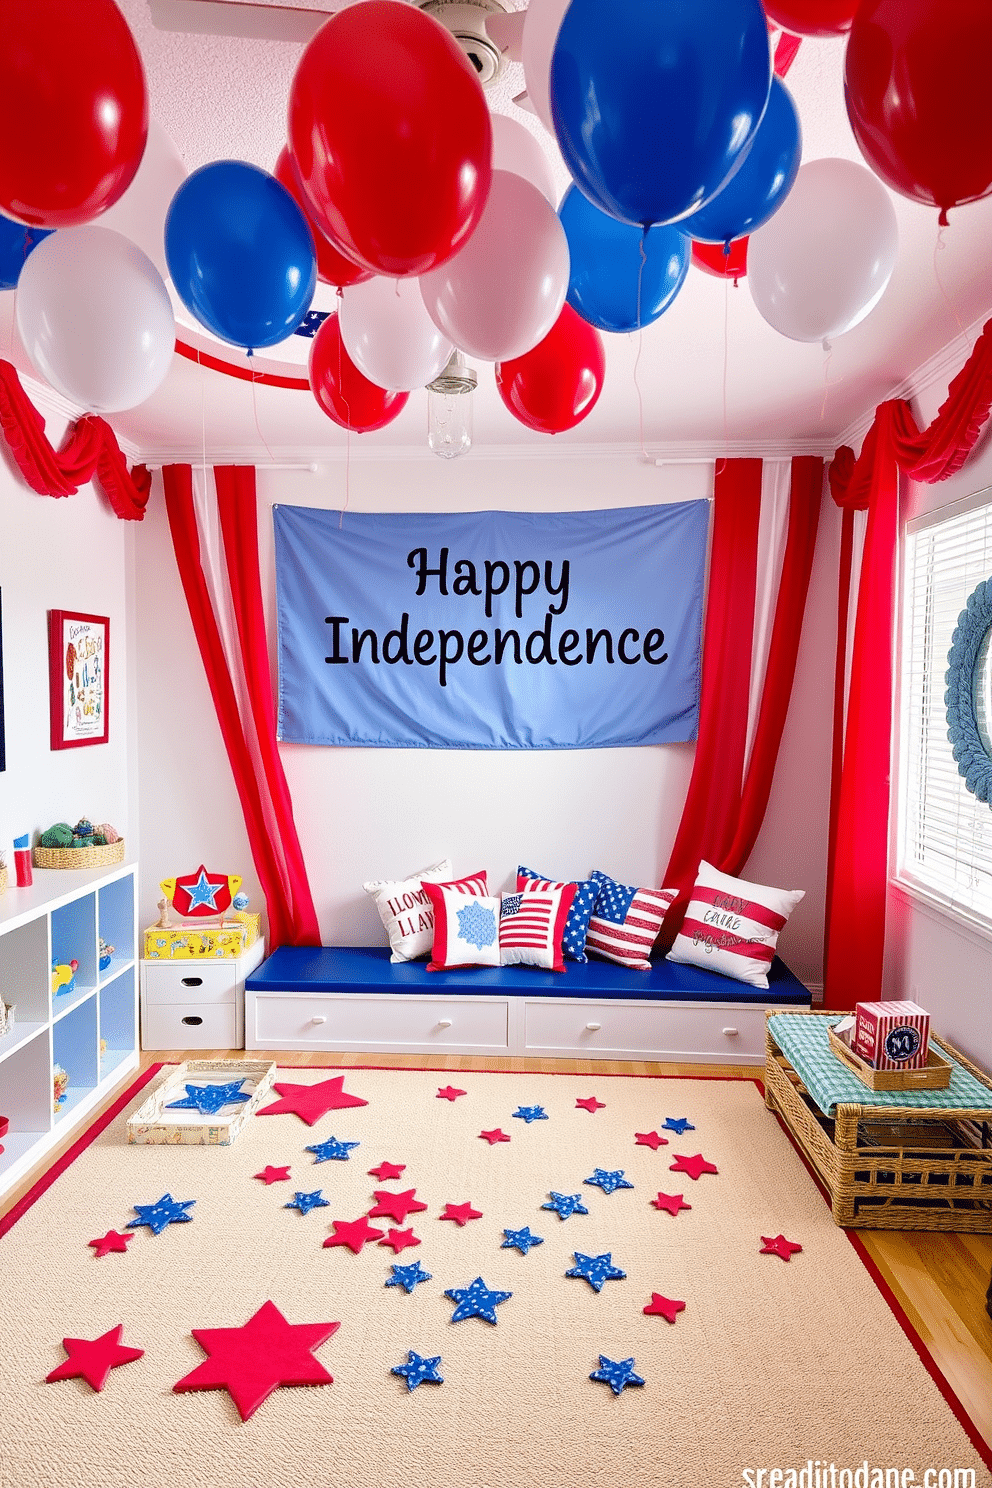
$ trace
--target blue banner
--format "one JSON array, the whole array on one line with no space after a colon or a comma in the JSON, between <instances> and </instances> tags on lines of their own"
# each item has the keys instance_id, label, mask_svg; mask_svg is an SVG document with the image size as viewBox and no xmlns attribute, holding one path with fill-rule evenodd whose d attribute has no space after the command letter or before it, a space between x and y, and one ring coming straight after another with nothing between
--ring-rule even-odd
<instances>
[{"instance_id":1,"label":"blue banner","mask_svg":"<svg viewBox=\"0 0 992 1488\"><path fill-rule=\"evenodd\" d=\"M322 745L496 749L599 748L693 740L698 718L701 624L709 505L702 500L665 505L562 513L506 512L357 514L290 506L274 508L279 664L279 739Z\"/></svg>"}]
</instances>

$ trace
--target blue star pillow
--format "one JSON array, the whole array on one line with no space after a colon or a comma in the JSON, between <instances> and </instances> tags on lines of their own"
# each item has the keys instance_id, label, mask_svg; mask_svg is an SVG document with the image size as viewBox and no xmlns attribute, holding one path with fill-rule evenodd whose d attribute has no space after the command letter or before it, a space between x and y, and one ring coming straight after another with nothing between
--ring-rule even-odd
<instances>
[{"instance_id":1,"label":"blue star pillow","mask_svg":"<svg viewBox=\"0 0 992 1488\"><path fill-rule=\"evenodd\" d=\"M521 864L517 871L517 889L521 890L526 881L537 881L550 890L574 887L575 893L565 923L562 943L563 957L582 963L587 962L585 948L590 918L600 885L592 880L574 881L570 884L550 880Z\"/></svg>"},{"instance_id":2,"label":"blue star pillow","mask_svg":"<svg viewBox=\"0 0 992 1488\"><path fill-rule=\"evenodd\" d=\"M439 884L424 882L423 886L434 913L434 930L433 945L428 972L475 966L500 966L500 898L487 895L486 874L480 873L456 882Z\"/></svg>"}]
</instances>

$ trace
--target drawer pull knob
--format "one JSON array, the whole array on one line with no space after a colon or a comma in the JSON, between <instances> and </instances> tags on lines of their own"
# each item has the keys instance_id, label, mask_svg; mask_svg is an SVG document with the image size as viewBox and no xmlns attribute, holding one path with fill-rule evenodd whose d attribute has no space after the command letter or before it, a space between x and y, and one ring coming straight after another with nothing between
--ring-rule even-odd
<instances>
[{"instance_id":1,"label":"drawer pull knob","mask_svg":"<svg viewBox=\"0 0 992 1488\"><path fill-rule=\"evenodd\" d=\"M181 980L181 984L186 987L198 987L202 986L202 977L191 976L189 977L183 977Z\"/></svg>"},{"instance_id":2,"label":"drawer pull knob","mask_svg":"<svg viewBox=\"0 0 992 1488\"><path fill-rule=\"evenodd\" d=\"M437 1027L441 1029L450 1028L452 1025L452 1020L449 1018L442 1018L438 1020Z\"/></svg>"},{"instance_id":3,"label":"drawer pull knob","mask_svg":"<svg viewBox=\"0 0 992 1488\"><path fill-rule=\"evenodd\" d=\"M598 1022L587 1022L585 1026L586 1030L592 1032L600 1030L602 1025Z\"/></svg>"},{"instance_id":4,"label":"drawer pull knob","mask_svg":"<svg viewBox=\"0 0 992 1488\"><path fill-rule=\"evenodd\" d=\"M310 1021L312 1025L321 1025L326 1023L326 1015L314 1015Z\"/></svg>"},{"instance_id":5,"label":"drawer pull knob","mask_svg":"<svg viewBox=\"0 0 992 1488\"><path fill-rule=\"evenodd\" d=\"M739 1032L736 1027L724 1027L722 1030L723 1035L730 1037L737 1037Z\"/></svg>"},{"instance_id":6,"label":"drawer pull knob","mask_svg":"<svg viewBox=\"0 0 992 1488\"><path fill-rule=\"evenodd\" d=\"M203 1020L201 1016L185 1016L182 1020L183 1024L193 1026L198 1026L202 1024Z\"/></svg>"}]
</instances>

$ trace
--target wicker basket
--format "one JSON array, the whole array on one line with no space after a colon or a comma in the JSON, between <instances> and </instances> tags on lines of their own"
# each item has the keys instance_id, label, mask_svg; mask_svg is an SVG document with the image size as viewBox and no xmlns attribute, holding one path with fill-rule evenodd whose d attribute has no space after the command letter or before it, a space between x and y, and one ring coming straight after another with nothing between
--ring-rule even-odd
<instances>
[{"instance_id":1,"label":"wicker basket","mask_svg":"<svg viewBox=\"0 0 992 1488\"><path fill-rule=\"evenodd\" d=\"M33 851L33 859L35 867L49 869L77 869L102 867L112 865L123 861L125 856L125 841L121 839L116 842L100 846L81 848L53 848L35 847Z\"/></svg>"},{"instance_id":2,"label":"wicker basket","mask_svg":"<svg viewBox=\"0 0 992 1488\"><path fill-rule=\"evenodd\" d=\"M7 870L5 866L0 866L0 893L3 893L7 889L8 875Z\"/></svg>"}]
</instances>

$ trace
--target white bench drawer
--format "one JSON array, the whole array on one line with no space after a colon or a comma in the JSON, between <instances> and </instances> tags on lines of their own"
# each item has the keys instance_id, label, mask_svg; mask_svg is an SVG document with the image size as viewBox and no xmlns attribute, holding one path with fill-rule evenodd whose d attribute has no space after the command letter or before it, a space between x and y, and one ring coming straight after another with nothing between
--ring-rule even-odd
<instances>
[{"instance_id":1,"label":"white bench drawer","mask_svg":"<svg viewBox=\"0 0 992 1488\"><path fill-rule=\"evenodd\" d=\"M477 998L439 1002L429 998L249 992L247 996L246 1044L248 1048L401 1049L417 1050L474 1048L505 1052L508 1047L508 1011L506 1001Z\"/></svg>"},{"instance_id":2,"label":"white bench drawer","mask_svg":"<svg viewBox=\"0 0 992 1488\"><path fill-rule=\"evenodd\" d=\"M527 999L524 1017L524 1054L563 1054L610 1058L626 1057L714 1059L719 1062L764 1062L764 1008L710 1004L664 1004L549 1000L544 1002Z\"/></svg>"},{"instance_id":3,"label":"white bench drawer","mask_svg":"<svg viewBox=\"0 0 992 1488\"><path fill-rule=\"evenodd\" d=\"M146 1003L158 1005L200 1003L234 1003L237 995L239 962L233 959L205 964L191 961L164 963L143 961L141 970Z\"/></svg>"},{"instance_id":4,"label":"white bench drawer","mask_svg":"<svg viewBox=\"0 0 992 1488\"><path fill-rule=\"evenodd\" d=\"M150 1004L146 1002L143 1008L141 1042L143 1049L226 1049L239 1047L237 1023L237 1009L235 1003Z\"/></svg>"}]
</instances>

